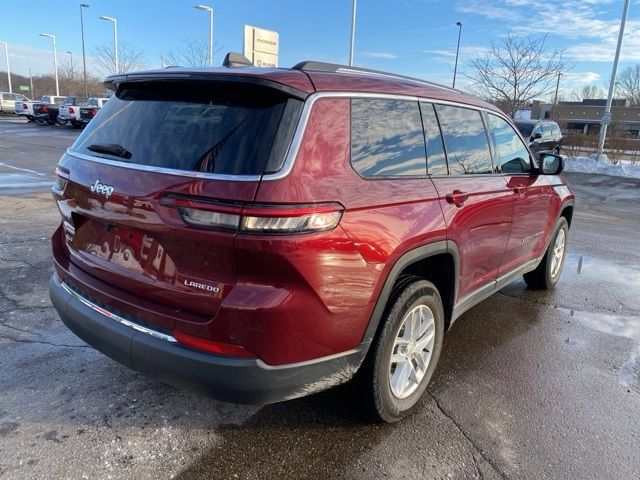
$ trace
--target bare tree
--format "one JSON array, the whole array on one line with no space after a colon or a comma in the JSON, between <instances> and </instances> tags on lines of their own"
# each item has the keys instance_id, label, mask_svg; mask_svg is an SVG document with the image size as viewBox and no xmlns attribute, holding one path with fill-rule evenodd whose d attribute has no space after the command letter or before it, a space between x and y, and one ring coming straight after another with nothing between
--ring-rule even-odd
<instances>
[{"instance_id":1,"label":"bare tree","mask_svg":"<svg viewBox=\"0 0 640 480\"><path fill-rule=\"evenodd\" d=\"M173 50L164 55L164 60L166 64L172 66L203 67L208 66L208 45L206 42L197 40L191 40L186 42L181 46L175 50Z\"/></svg>"},{"instance_id":2,"label":"bare tree","mask_svg":"<svg viewBox=\"0 0 640 480\"><path fill-rule=\"evenodd\" d=\"M627 67L618 75L617 82L617 93L623 97L629 100L632 105L640 105L640 64L635 64L637 65Z\"/></svg>"},{"instance_id":3,"label":"bare tree","mask_svg":"<svg viewBox=\"0 0 640 480\"><path fill-rule=\"evenodd\" d=\"M510 32L503 38L498 41L492 41L490 47L486 52L470 58L466 61L467 71L465 76L471 80L471 91L496 103L497 103L513 118L517 110L525 106L527 102L539 96L550 93L555 87L557 76L564 68L561 51L556 49L551 52L545 52L546 37L518 36Z\"/></svg>"},{"instance_id":4,"label":"bare tree","mask_svg":"<svg viewBox=\"0 0 640 480\"><path fill-rule=\"evenodd\" d=\"M601 99L606 97L606 92L601 88L594 85L586 85L581 89L577 89L572 92L571 96L572 100L577 101L581 101L585 99Z\"/></svg>"},{"instance_id":5,"label":"bare tree","mask_svg":"<svg viewBox=\"0 0 640 480\"><path fill-rule=\"evenodd\" d=\"M125 73L141 69L145 67L143 51L135 47L123 42L118 44L118 69L119 73ZM114 49L112 43L109 43L99 46L94 49L94 55L101 70L106 74L111 74L116 73Z\"/></svg>"}]
</instances>

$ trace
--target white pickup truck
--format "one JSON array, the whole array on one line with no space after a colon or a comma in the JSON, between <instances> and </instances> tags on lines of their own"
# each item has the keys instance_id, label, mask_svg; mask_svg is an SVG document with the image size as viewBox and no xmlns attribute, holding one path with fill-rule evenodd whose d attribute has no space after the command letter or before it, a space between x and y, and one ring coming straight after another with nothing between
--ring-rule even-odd
<instances>
[{"instance_id":1,"label":"white pickup truck","mask_svg":"<svg viewBox=\"0 0 640 480\"><path fill-rule=\"evenodd\" d=\"M78 127L80 119L80 107L86 105L87 101L87 97L81 97L67 96L63 103L59 108L58 123L63 124L70 122L73 127Z\"/></svg>"},{"instance_id":2,"label":"white pickup truck","mask_svg":"<svg viewBox=\"0 0 640 480\"><path fill-rule=\"evenodd\" d=\"M80 115L79 126L84 126L89 123L96 114L107 102L109 98L103 98L93 97L88 99L86 105L80 108Z\"/></svg>"},{"instance_id":3,"label":"white pickup truck","mask_svg":"<svg viewBox=\"0 0 640 480\"><path fill-rule=\"evenodd\" d=\"M0 113L13 114L15 113L15 109L17 102L25 101L29 101L29 99L23 95L14 93L6 92L0 92Z\"/></svg>"},{"instance_id":4,"label":"white pickup truck","mask_svg":"<svg viewBox=\"0 0 640 480\"><path fill-rule=\"evenodd\" d=\"M44 104L48 105L53 104L61 104L64 97L52 95L43 95L40 100L24 101L19 102L15 102L15 112L17 115L26 117L30 121L35 121L35 116L33 108L34 104Z\"/></svg>"}]
</instances>

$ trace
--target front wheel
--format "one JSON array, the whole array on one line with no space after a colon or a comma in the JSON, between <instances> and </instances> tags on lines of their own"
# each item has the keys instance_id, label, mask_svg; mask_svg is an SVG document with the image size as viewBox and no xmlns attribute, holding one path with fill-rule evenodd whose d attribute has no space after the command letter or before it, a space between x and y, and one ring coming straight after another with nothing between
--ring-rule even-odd
<instances>
[{"instance_id":1,"label":"front wheel","mask_svg":"<svg viewBox=\"0 0 640 480\"><path fill-rule=\"evenodd\" d=\"M365 367L365 379L368 389L368 400L377 419L387 422L398 421L413 410L424 393L436 367L441 350L445 324L442 300L436 287L429 281L417 279L406 285L390 306L382 320L383 327L372 347L372 351Z\"/></svg>"},{"instance_id":2,"label":"front wheel","mask_svg":"<svg viewBox=\"0 0 640 480\"><path fill-rule=\"evenodd\" d=\"M524 279L529 288L545 290L552 288L556 285L559 279L564 265L568 243L568 238L569 228L567 220L562 216L557 223L552 236L551 241L543 258L535 270L524 274Z\"/></svg>"}]
</instances>

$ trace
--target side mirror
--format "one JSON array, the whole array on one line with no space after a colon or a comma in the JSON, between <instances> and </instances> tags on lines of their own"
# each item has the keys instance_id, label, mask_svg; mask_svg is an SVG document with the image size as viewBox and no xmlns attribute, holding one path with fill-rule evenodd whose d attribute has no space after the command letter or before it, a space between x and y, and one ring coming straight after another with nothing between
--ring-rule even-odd
<instances>
[{"instance_id":1,"label":"side mirror","mask_svg":"<svg viewBox=\"0 0 640 480\"><path fill-rule=\"evenodd\" d=\"M564 157L555 154L549 153L540 153L539 158L539 169L542 174L547 175L559 175L563 171L564 165Z\"/></svg>"},{"instance_id":2,"label":"side mirror","mask_svg":"<svg viewBox=\"0 0 640 480\"><path fill-rule=\"evenodd\" d=\"M540 139L542 138L542 134L541 132L537 132L533 134L531 138L533 140Z\"/></svg>"}]
</instances>

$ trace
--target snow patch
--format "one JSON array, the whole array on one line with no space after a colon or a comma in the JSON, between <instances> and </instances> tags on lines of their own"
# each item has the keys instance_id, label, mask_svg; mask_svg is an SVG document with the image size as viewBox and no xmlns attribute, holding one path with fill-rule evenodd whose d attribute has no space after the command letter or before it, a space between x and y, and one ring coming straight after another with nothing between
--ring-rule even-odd
<instances>
[{"instance_id":1,"label":"snow patch","mask_svg":"<svg viewBox=\"0 0 640 480\"><path fill-rule=\"evenodd\" d=\"M568 172L578 172L622 177L635 178L640 179L640 165L635 165L623 164L613 165L607 160L599 160L593 155L589 157L565 157L564 170Z\"/></svg>"}]
</instances>

